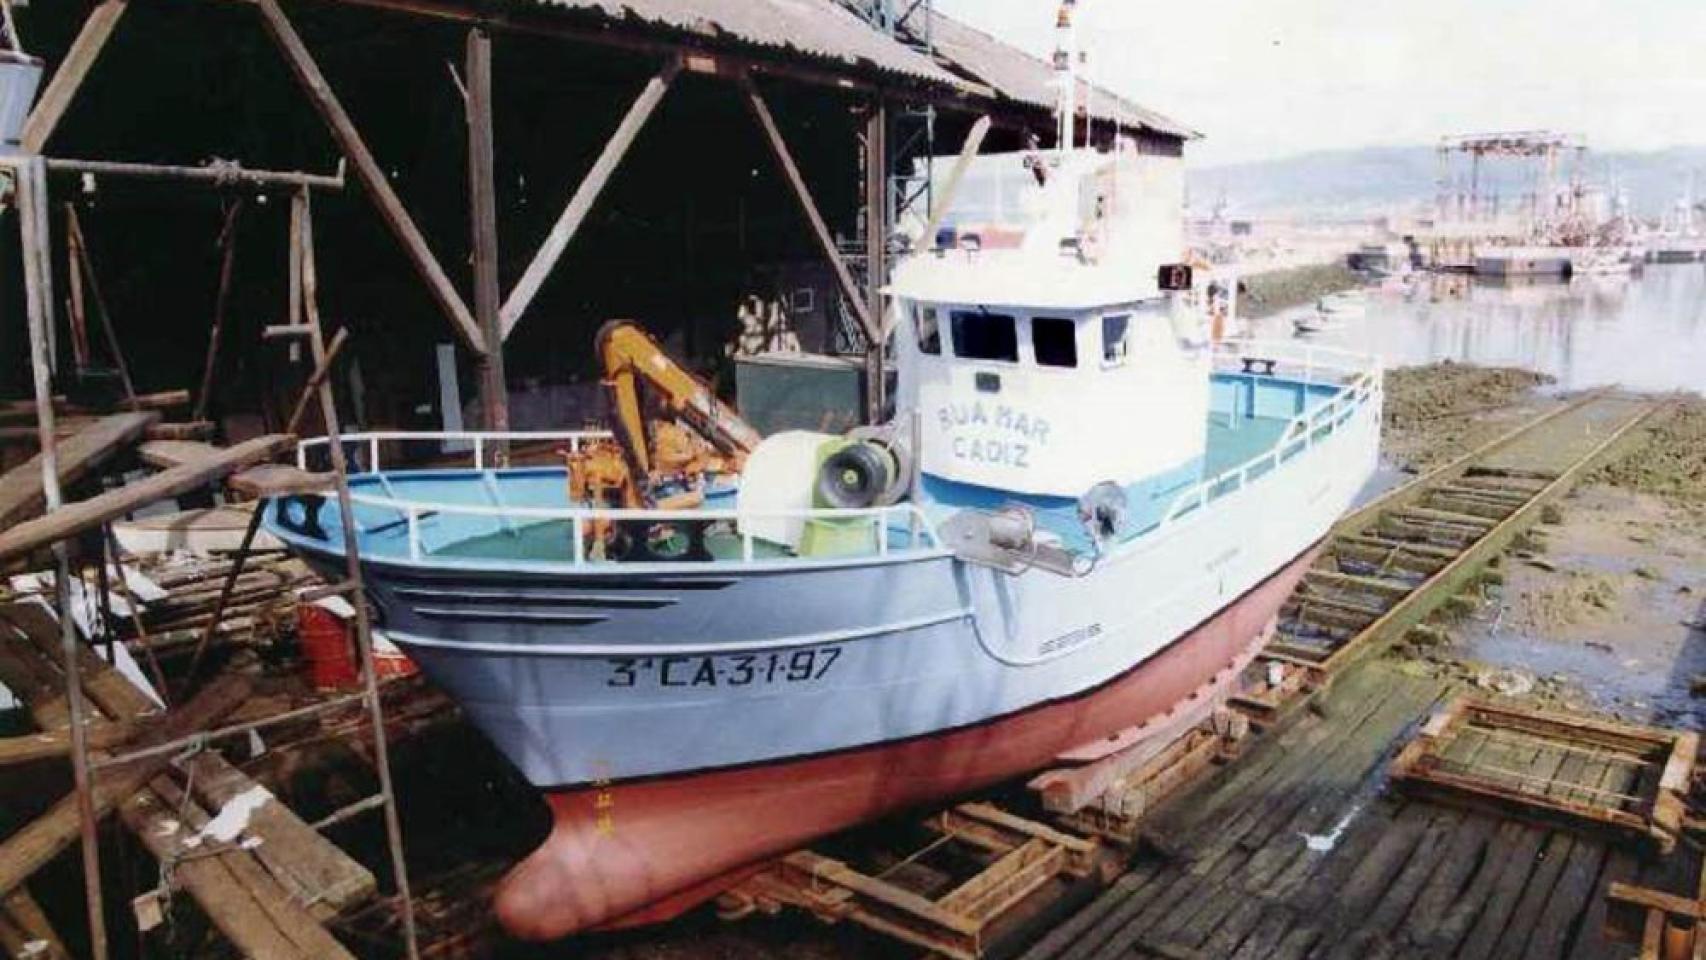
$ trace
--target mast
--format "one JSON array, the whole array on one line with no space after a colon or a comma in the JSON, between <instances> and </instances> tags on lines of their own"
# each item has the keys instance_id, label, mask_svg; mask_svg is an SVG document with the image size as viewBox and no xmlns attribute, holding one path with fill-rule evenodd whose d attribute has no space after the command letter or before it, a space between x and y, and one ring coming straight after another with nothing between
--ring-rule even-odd
<instances>
[{"instance_id":1,"label":"mast","mask_svg":"<svg viewBox=\"0 0 1706 960\"><path fill-rule=\"evenodd\" d=\"M1076 117L1078 42L1074 16L1077 0L1061 0L1057 20L1057 43L1054 55L1054 64L1059 91L1057 102L1057 149L1063 154L1073 148L1076 136L1075 121Z\"/></svg>"}]
</instances>

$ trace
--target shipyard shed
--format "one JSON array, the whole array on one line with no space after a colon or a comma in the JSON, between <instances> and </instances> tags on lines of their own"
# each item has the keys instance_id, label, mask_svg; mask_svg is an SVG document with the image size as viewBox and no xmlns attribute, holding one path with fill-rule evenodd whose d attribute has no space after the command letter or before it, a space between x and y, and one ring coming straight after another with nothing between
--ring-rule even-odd
<instances>
[{"instance_id":1,"label":"shipyard shed","mask_svg":"<svg viewBox=\"0 0 1706 960\"><path fill-rule=\"evenodd\" d=\"M807 352L845 355L867 368L868 329L900 217L930 203L917 160L956 152L977 117L992 119L986 150L1052 142L1052 66L921 4L841 0L321 0L272 4L131 1L34 5L17 12L26 48L48 64L43 96L55 115L29 132L48 158L222 169L202 182L53 167L51 239L62 274L70 208L136 390L207 393L207 413L234 437L279 424L307 371L259 340L264 326L288 321L290 184L244 182L233 166L317 175L311 204L329 324L351 332L344 368L333 380L359 425L404 428L538 427L583 422L603 414L590 343L599 325L613 317L635 318L728 390L736 378L726 355L743 305L763 304L787 317ZM1091 93L1091 136L1109 138L1117 127L1152 154L1179 155L1191 129L1111 93ZM0 324L0 394L21 395L27 385L21 324ZM490 170L470 174L470 125L490 127ZM84 365L92 388L111 385L112 352L97 344ZM471 36L479 36L491 82L484 98L471 96ZM72 345L60 340L57 353L72 367ZM353 148L372 159L343 164Z\"/></svg>"}]
</instances>

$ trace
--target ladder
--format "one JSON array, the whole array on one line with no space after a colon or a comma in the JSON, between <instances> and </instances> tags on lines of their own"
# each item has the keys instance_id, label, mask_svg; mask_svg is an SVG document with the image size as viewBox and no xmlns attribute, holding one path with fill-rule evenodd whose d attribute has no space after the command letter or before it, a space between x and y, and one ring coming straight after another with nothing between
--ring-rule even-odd
<instances>
[{"instance_id":1,"label":"ladder","mask_svg":"<svg viewBox=\"0 0 1706 960\"><path fill-rule=\"evenodd\" d=\"M342 595L354 610L363 704L368 714L379 792L351 803L316 822L316 828L323 829L371 809L380 808L383 812L389 854L399 904L408 960L419 960L416 922L391 771L373 649L371 618L367 602L348 475L349 469L333 387L327 377L338 350L327 348L317 303L317 281L309 191L299 187L293 198L291 247L293 262L299 263L301 319L299 336L306 340L314 367L293 420L299 418L309 391L316 395L322 417L342 529L345 580L329 586L321 595Z\"/></svg>"}]
</instances>

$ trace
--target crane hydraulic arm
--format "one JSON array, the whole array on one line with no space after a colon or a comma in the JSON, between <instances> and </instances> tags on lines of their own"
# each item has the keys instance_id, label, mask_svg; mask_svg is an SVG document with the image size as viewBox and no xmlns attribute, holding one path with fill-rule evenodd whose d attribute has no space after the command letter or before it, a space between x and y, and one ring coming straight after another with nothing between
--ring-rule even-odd
<instances>
[{"instance_id":1,"label":"crane hydraulic arm","mask_svg":"<svg viewBox=\"0 0 1706 960\"><path fill-rule=\"evenodd\" d=\"M649 334L632 321L611 320L597 334L597 346L604 375L603 382L612 403L616 435L635 480L643 482L656 472L652 434L641 399L639 383L643 380L661 413L684 420L737 469L763 438L731 408L719 400L711 388L677 364Z\"/></svg>"}]
</instances>

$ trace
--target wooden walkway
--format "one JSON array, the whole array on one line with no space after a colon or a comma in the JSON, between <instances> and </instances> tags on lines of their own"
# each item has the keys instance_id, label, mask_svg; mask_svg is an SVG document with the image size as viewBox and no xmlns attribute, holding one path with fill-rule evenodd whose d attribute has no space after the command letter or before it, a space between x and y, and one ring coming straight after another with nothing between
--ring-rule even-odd
<instances>
[{"instance_id":1,"label":"wooden walkway","mask_svg":"<svg viewBox=\"0 0 1706 960\"><path fill-rule=\"evenodd\" d=\"M1586 960L1630 955L1630 946L1607 944L1600 935L1607 884L1637 875L1635 856L1595 837L1401 797L1387 790L1386 770L1391 757L1448 690L1440 680L1405 676L1386 663L1371 662L1350 670L1316 701L1215 776L1178 796L1146 825L1145 834L1161 852L1147 852L1109 890L1026 952L1025 960L1133 958L1268 960L1410 958ZM1467 740L1457 748L1475 752L1474 762L1610 791L1623 791L1627 769L1525 743Z\"/></svg>"}]
</instances>

